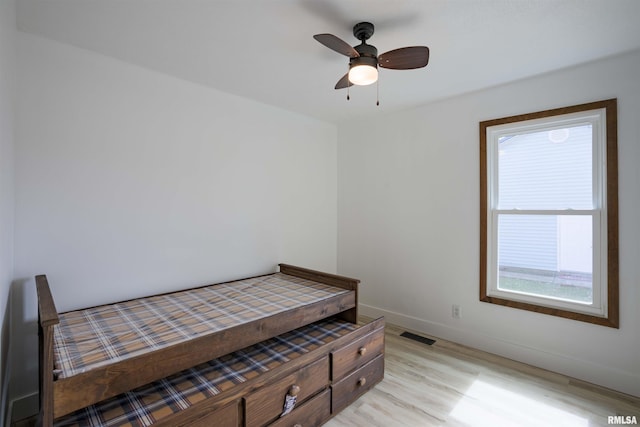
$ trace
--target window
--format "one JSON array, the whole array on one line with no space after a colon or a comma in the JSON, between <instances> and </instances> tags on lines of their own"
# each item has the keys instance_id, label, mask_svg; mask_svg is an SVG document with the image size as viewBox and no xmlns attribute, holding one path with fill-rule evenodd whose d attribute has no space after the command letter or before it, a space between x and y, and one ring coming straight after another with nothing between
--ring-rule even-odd
<instances>
[{"instance_id":1,"label":"window","mask_svg":"<svg viewBox=\"0 0 640 427\"><path fill-rule=\"evenodd\" d=\"M487 302L618 328L618 255L617 190L617 101L613 99L599 102L480 122L481 219L480 300Z\"/></svg>"}]
</instances>

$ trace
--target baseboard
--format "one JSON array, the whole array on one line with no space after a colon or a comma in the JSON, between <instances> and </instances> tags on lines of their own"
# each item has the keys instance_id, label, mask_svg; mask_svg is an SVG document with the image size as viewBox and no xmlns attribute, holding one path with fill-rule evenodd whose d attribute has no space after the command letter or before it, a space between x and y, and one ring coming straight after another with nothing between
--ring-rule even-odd
<instances>
[{"instance_id":1,"label":"baseboard","mask_svg":"<svg viewBox=\"0 0 640 427\"><path fill-rule=\"evenodd\" d=\"M467 346L571 377L640 398L640 377L637 373L627 372L591 362L541 350L533 347L528 347L521 344L498 339L489 335L484 335L458 328L398 313L361 303L359 307L360 314L373 318L384 316L388 323Z\"/></svg>"}]
</instances>

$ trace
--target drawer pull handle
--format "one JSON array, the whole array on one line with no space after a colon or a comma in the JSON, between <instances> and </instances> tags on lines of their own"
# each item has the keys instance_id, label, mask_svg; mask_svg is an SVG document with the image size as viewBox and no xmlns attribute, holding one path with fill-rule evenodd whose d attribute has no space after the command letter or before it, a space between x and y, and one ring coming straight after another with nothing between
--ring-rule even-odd
<instances>
[{"instance_id":1,"label":"drawer pull handle","mask_svg":"<svg viewBox=\"0 0 640 427\"><path fill-rule=\"evenodd\" d=\"M358 381L358 383L357 381L358 386L362 387L363 386L366 384L366 379L365 377L361 377Z\"/></svg>"},{"instance_id":2,"label":"drawer pull handle","mask_svg":"<svg viewBox=\"0 0 640 427\"><path fill-rule=\"evenodd\" d=\"M297 396L300 392L300 387L297 385L292 385L289 389L288 394L291 396Z\"/></svg>"},{"instance_id":3,"label":"drawer pull handle","mask_svg":"<svg viewBox=\"0 0 640 427\"><path fill-rule=\"evenodd\" d=\"M360 356L364 356L365 355L367 351L366 347L363 346L358 349L358 353Z\"/></svg>"}]
</instances>

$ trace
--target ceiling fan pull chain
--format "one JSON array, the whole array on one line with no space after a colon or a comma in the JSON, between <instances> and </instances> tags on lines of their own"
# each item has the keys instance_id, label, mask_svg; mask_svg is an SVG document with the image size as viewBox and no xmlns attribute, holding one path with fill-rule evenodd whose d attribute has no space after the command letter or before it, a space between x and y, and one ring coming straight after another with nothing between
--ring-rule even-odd
<instances>
[{"instance_id":1,"label":"ceiling fan pull chain","mask_svg":"<svg viewBox=\"0 0 640 427\"><path fill-rule=\"evenodd\" d=\"M351 84L349 80L347 80L347 100L350 100L350 86ZM348 77L348 73L347 71L347 75Z\"/></svg>"},{"instance_id":2,"label":"ceiling fan pull chain","mask_svg":"<svg viewBox=\"0 0 640 427\"><path fill-rule=\"evenodd\" d=\"M376 105L378 106L380 105L379 100L379 78L376 82L377 97L376 101Z\"/></svg>"}]
</instances>

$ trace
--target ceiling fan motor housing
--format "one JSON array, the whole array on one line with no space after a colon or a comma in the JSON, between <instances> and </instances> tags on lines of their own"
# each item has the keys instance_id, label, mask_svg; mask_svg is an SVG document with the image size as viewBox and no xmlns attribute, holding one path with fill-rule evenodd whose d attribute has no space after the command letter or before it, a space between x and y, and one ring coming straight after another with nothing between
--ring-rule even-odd
<instances>
[{"instance_id":1,"label":"ceiling fan motor housing","mask_svg":"<svg viewBox=\"0 0 640 427\"><path fill-rule=\"evenodd\" d=\"M354 47L355 49L360 55L360 57L350 58L350 67L358 65L369 65L377 68L378 61L377 58L377 47L363 43Z\"/></svg>"},{"instance_id":2,"label":"ceiling fan motor housing","mask_svg":"<svg viewBox=\"0 0 640 427\"><path fill-rule=\"evenodd\" d=\"M364 43L353 47L359 53L360 57L372 57L376 58L378 56L377 52L377 48L375 46Z\"/></svg>"}]
</instances>

